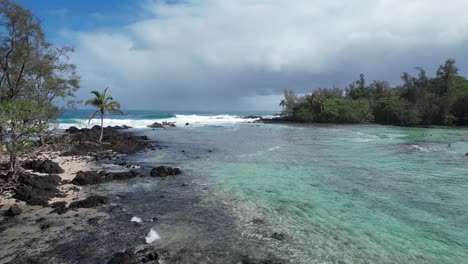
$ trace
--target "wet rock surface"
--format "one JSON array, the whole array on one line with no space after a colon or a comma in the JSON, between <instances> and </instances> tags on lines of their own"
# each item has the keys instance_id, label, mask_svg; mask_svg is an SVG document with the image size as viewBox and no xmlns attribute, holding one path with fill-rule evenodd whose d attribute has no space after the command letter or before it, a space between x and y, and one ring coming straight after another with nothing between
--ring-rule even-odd
<instances>
[{"instance_id":1,"label":"wet rock surface","mask_svg":"<svg viewBox=\"0 0 468 264\"><path fill-rule=\"evenodd\" d=\"M35 172L53 174L60 174L64 172L64 171L60 166L59 164L50 160L43 160L45 161L39 160L33 160L25 163L23 166L25 169L29 169L35 171Z\"/></svg>"},{"instance_id":2,"label":"wet rock surface","mask_svg":"<svg viewBox=\"0 0 468 264\"><path fill-rule=\"evenodd\" d=\"M103 171L99 172L95 171L79 171L75 177L72 181L73 184L81 186L98 184L114 180L126 180L134 178L139 176L139 173L133 170L129 171L117 172L107 172Z\"/></svg>"},{"instance_id":3,"label":"wet rock surface","mask_svg":"<svg viewBox=\"0 0 468 264\"><path fill-rule=\"evenodd\" d=\"M181 174L181 170L179 168L175 168L167 166L158 166L160 167L153 168L151 171L150 175L153 177L160 177L173 176Z\"/></svg>"},{"instance_id":4,"label":"wet rock surface","mask_svg":"<svg viewBox=\"0 0 468 264\"><path fill-rule=\"evenodd\" d=\"M73 202L69 205L69 209L88 208L93 208L104 204L107 203L108 199L107 197L97 195L93 195L83 200Z\"/></svg>"},{"instance_id":5,"label":"wet rock surface","mask_svg":"<svg viewBox=\"0 0 468 264\"><path fill-rule=\"evenodd\" d=\"M60 176L53 175L42 176L24 173L19 173L17 180L19 184L16 189L13 198L24 201L29 205L36 205L47 206L50 199L56 196L59 192L57 187L61 180Z\"/></svg>"}]
</instances>

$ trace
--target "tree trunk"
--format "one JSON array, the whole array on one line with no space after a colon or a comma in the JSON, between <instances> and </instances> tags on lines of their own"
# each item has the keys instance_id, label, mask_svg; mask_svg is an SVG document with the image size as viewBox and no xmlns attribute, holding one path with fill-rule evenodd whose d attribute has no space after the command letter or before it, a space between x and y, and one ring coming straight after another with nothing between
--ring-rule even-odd
<instances>
[{"instance_id":1,"label":"tree trunk","mask_svg":"<svg viewBox=\"0 0 468 264\"><path fill-rule=\"evenodd\" d=\"M99 142L102 143L103 135L104 130L103 123L104 114L102 112L101 114L101 131L100 135Z\"/></svg>"},{"instance_id":2,"label":"tree trunk","mask_svg":"<svg viewBox=\"0 0 468 264\"><path fill-rule=\"evenodd\" d=\"M16 172L17 166L17 160L16 155L13 151L12 153L11 151L10 156L9 171L12 172Z\"/></svg>"}]
</instances>

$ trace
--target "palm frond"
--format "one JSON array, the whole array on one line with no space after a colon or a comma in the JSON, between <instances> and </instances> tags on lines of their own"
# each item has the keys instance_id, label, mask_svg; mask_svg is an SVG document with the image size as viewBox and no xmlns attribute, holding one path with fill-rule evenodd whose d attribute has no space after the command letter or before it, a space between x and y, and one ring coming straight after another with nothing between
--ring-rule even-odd
<instances>
[{"instance_id":1,"label":"palm frond","mask_svg":"<svg viewBox=\"0 0 468 264\"><path fill-rule=\"evenodd\" d=\"M98 107L100 106L100 102L98 98L93 98L95 99L88 100L84 102L84 105L90 105Z\"/></svg>"}]
</instances>

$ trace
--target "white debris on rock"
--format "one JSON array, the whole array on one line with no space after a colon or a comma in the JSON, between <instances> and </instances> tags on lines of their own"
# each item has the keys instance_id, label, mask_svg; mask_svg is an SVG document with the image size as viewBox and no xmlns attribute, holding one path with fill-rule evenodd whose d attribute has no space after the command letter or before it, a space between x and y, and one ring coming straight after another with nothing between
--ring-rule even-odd
<instances>
[{"instance_id":1,"label":"white debris on rock","mask_svg":"<svg viewBox=\"0 0 468 264\"><path fill-rule=\"evenodd\" d=\"M147 244L150 244L154 242L155 241L160 239L160 237L157 232L153 229L152 228L146 237L145 240Z\"/></svg>"},{"instance_id":2,"label":"white debris on rock","mask_svg":"<svg viewBox=\"0 0 468 264\"><path fill-rule=\"evenodd\" d=\"M134 216L131 218L131 222L142 223L143 222L141 218Z\"/></svg>"}]
</instances>

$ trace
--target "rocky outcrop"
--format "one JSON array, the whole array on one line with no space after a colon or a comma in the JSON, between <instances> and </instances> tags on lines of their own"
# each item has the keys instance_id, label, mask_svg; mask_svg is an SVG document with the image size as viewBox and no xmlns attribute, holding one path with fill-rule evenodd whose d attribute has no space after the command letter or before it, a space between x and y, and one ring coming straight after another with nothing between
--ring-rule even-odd
<instances>
[{"instance_id":1,"label":"rocky outcrop","mask_svg":"<svg viewBox=\"0 0 468 264\"><path fill-rule=\"evenodd\" d=\"M158 166L160 167L153 168L151 171L150 175L153 177L159 177L172 176L181 174L181 170L179 168L175 168L166 166Z\"/></svg>"},{"instance_id":2,"label":"rocky outcrop","mask_svg":"<svg viewBox=\"0 0 468 264\"><path fill-rule=\"evenodd\" d=\"M26 162L23 166L23 168L32 170L36 172L42 173L55 174L60 174L64 172L64 171L59 165L59 164L54 162L50 160L43 160L45 161L39 160L33 160Z\"/></svg>"},{"instance_id":3,"label":"rocky outcrop","mask_svg":"<svg viewBox=\"0 0 468 264\"><path fill-rule=\"evenodd\" d=\"M30 205L36 205L47 206L50 199L56 196L59 192L57 185L61 182L61 178L56 175L52 175L42 176L24 173L22 173L17 176L18 178L18 185L13 196L16 199L24 201Z\"/></svg>"},{"instance_id":4,"label":"rocky outcrop","mask_svg":"<svg viewBox=\"0 0 468 264\"><path fill-rule=\"evenodd\" d=\"M107 203L108 199L109 198L102 196L94 195L82 200L73 202L69 205L69 209L88 208L93 208L104 204Z\"/></svg>"},{"instance_id":5,"label":"rocky outcrop","mask_svg":"<svg viewBox=\"0 0 468 264\"><path fill-rule=\"evenodd\" d=\"M88 185L92 185L102 183L104 180L103 176L101 175L96 171L78 171L74 179L72 181L73 184L81 186Z\"/></svg>"},{"instance_id":6,"label":"rocky outcrop","mask_svg":"<svg viewBox=\"0 0 468 264\"><path fill-rule=\"evenodd\" d=\"M147 127L149 128L161 128L165 129L165 127L176 127L176 124L173 122L169 122L165 121L161 123L157 122L155 122L152 124Z\"/></svg>"},{"instance_id":7,"label":"rocky outcrop","mask_svg":"<svg viewBox=\"0 0 468 264\"><path fill-rule=\"evenodd\" d=\"M9 217L13 217L21 214L22 212L22 211L19 207L18 205L15 205L11 206L6 212L5 210L4 216Z\"/></svg>"},{"instance_id":8,"label":"rocky outcrop","mask_svg":"<svg viewBox=\"0 0 468 264\"><path fill-rule=\"evenodd\" d=\"M125 180L134 178L140 175L135 171L131 170L133 171L115 172L110 172L106 173L105 179L109 181L110 180Z\"/></svg>"},{"instance_id":9,"label":"rocky outcrop","mask_svg":"<svg viewBox=\"0 0 468 264\"><path fill-rule=\"evenodd\" d=\"M167 122L166 121L162 122L162 124L163 126L176 127L175 122Z\"/></svg>"},{"instance_id":10,"label":"rocky outcrop","mask_svg":"<svg viewBox=\"0 0 468 264\"><path fill-rule=\"evenodd\" d=\"M81 186L98 184L109 181L114 180L125 180L134 178L139 176L138 172L131 170L133 171L113 172L108 172L102 171L98 173L97 171L79 171L75 177L72 181L73 184Z\"/></svg>"},{"instance_id":11,"label":"rocky outcrop","mask_svg":"<svg viewBox=\"0 0 468 264\"><path fill-rule=\"evenodd\" d=\"M153 124L149 125L148 124L148 128L164 128L164 126L162 124L158 122L154 122Z\"/></svg>"},{"instance_id":12,"label":"rocky outcrop","mask_svg":"<svg viewBox=\"0 0 468 264\"><path fill-rule=\"evenodd\" d=\"M98 159L107 159L112 158L116 155L112 153L123 154L134 154L138 152L152 147L152 145L145 136L139 136L126 132L122 132L120 131L129 127L124 126L116 127L108 127L104 128L103 140L102 144L99 143L100 131L100 126L95 126L90 129L79 129L78 131L70 128L72 132L68 134L68 141L72 143L70 150L64 152L61 156L82 156L89 155L94 156ZM103 153L106 155L97 155Z\"/></svg>"}]
</instances>

